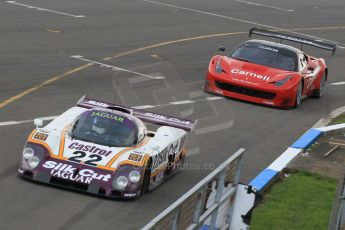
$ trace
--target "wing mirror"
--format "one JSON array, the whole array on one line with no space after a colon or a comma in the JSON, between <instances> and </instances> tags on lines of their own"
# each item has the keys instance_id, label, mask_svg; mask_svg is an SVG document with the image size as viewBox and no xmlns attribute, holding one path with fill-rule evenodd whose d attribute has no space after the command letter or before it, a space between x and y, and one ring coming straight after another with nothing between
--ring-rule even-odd
<instances>
[{"instance_id":1,"label":"wing mirror","mask_svg":"<svg viewBox=\"0 0 345 230\"><path fill-rule=\"evenodd\" d=\"M217 49L219 50L219 54L222 55L224 54L222 53L226 50L224 46L221 46Z\"/></svg>"},{"instance_id":2,"label":"wing mirror","mask_svg":"<svg viewBox=\"0 0 345 230\"><path fill-rule=\"evenodd\" d=\"M306 69L308 70L312 72L313 72L315 68L311 66L310 66Z\"/></svg>"},{"instance_id":3,"label":"wing mirror","mask_svg":"<svg viewBox=\"0 0 345 230\"><path fill-rule=\"evenodd\" d=\"M315 68L311 66L308 66L307 68L307 72L306 70L303 74L312 74Z\"/></svg>"},{"instance_id":4,"label":"wing mirror","mask_svg":"<svg viewBox=\"0 0 345 230\"><path fill-rule=\"evenodd\" d=\"M34 124L36 127L37 130L40 126L44 125L43 124L43 120L39 118L35 118L37 119L34 119Z\"/></svg>"}]
</instances>

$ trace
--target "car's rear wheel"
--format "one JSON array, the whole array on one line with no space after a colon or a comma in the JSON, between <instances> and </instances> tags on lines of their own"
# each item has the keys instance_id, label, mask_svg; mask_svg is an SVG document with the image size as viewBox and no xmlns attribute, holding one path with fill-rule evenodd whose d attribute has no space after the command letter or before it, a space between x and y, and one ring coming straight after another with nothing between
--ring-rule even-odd
<instances>
[{"instance_id":1,"label":"car's rear wheel","mask_svg":"<svg viewBox=\"0 0 345 230\"><path fill-rule=\"evenodd\" d=\"M298 86L296 93L295 99L295 103L294 108L297 108L301 102L303 93L303 85L302 81L301 81Z\"/></svg>"},{"instance_id":2,"label":"car's rear wheel","mask_svg":"<svg viewBox=\"0 0 345 230\"><path fill-rule=\"evenodd\" d=\"M312 96L316 98L320 98L323 94L325 90L326 82L326 73L324 73L321 79L319 84L319 88L314 91Z\"/></svg>"}]
</instances>

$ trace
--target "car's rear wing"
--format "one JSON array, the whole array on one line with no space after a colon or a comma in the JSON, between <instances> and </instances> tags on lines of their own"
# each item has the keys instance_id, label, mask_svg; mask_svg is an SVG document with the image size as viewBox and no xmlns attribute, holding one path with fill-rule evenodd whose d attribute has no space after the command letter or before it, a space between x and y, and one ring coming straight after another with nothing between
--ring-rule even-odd
<instances>
[{"instance_id":1,"label":"car's rear wing","mask_svg":"<svg viewBox=\"0 0 345 230\"><path fill-rule=\"evenodd\" d=\"M303 46L303 44L304 44L312 46L323 49L332 51L333 56L335 52L337 47L335 44L328 43L321 41L305 38L295 36L267 30L256 28L255 27L249 30L249 37L253 36L251 35L253 34L280 39L280 43L284 40L300 43L301 45L301 50Z\"/></svg>"},{"instance_id":2,"label":"car's rear wing","mask_svg":"<svg viewBox=\"0 0 345 230\"><path fill-rule=\"evenodd\" d=\"M147 122L161 125L165 125L182 129L188 131L193 131L195 127L197 122L195 121L164 115L137 109L123 106L110 103L87 98L84 96L77 102L77 106L85 108L101 108L114 109L129 112L143 121Z\"/></svg>"}]
</instances>

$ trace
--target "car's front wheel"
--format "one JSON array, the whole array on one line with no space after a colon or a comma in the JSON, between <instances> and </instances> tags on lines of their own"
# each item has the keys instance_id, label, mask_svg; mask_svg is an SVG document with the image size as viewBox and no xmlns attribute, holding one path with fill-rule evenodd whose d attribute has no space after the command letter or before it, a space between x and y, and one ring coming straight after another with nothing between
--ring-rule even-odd
<instances>
[{"instance_id":1,"label":"car's front wheel","mask_svg":"<svg viewBox=\"0 0 345 230\"><path fill-rule=\"evenodd\" d=\"M321 79L319 84L319 88L314 91L312 96L316 98L320 98L323 94L325 90L326 82L326 73L324 73Z\"/></svg>"},{"instance_id":2,"label":"car's front wheel","mask_svg":"<svg viewBox=\"0 0 345 230\"><path fill-rule=\"evenodd\" d=\"M297 108L301 102L302 101L303 89L303 85L302 81L300 81L297 89L295 99L295 103L294 108Z\"/></svg>"}]
</instances>

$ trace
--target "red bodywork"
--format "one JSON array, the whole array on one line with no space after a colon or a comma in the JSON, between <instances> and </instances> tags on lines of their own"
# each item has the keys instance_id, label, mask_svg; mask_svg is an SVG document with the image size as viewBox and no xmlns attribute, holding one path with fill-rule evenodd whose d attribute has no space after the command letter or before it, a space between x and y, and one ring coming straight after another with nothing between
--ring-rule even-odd
<instances>
[{"instance_id":1,"label":"red bodywork","mask_svg":"<svg viewBox=\"0 0 345 230\"><path fill-rule=\"evenodd\" d=\"M320 88L320 82L323 76L327 79L327 66L322 58L318 59L306 55L307 59L307 65L299 71L295 72L283 70L237 60L226 56L216 55L211 59L205 81L204 89L209 92L229 97L276 107L287 108L296 107L296 92L301 81L303 85L302 98L309 97ZM276 86L276 82L288 77L290 76L288 81L280 86ZM223 71L216 71L217 62ZM314 70L312 71L308 70L311 66Z\"/></svg>"}]
</instances>

